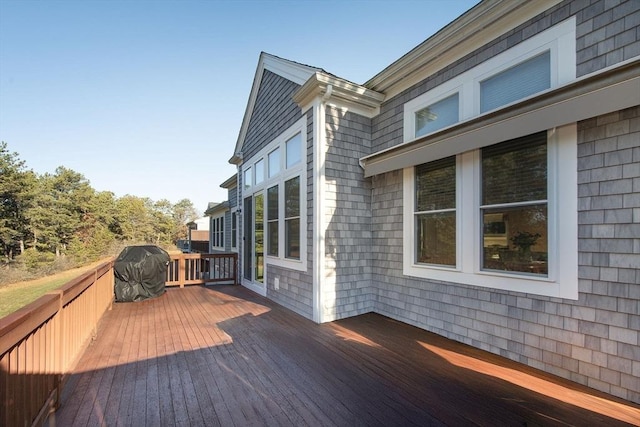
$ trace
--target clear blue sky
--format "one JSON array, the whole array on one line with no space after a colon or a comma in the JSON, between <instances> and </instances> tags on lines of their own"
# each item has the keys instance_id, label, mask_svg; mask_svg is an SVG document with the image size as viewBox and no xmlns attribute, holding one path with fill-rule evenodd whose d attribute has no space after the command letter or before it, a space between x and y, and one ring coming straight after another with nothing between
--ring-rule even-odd
<instances>
[{"instance_id":1,"label":"clear blue sky","mask_svg":"<svg viewBox=\"0 0 640 427\"><path fill-rule=\"evenodd\" d=\"M225 201L227 192L218 186L236 172L228 162L234 149L260 52L264 52L318 67L355 83L363 83L473 6L478 0L319 1L172 1L168 0L60 1L0 0L0 138L27 163L27 167L42 175L62 165L84 175L96 190L172 201L188 198L203 212L209 201Z\"/></svg>"}]
</instances>

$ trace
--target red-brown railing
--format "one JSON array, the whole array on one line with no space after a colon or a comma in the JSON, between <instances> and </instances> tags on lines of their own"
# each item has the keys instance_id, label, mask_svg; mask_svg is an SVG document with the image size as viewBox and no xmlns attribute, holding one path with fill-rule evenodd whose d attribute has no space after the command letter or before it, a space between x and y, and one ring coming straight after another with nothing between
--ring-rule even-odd
<instances>
[{"instance_id":1,"label":"red-brown railing","mask_svg":"<svg viewBox=\"0 0 640 427\"><path fill-rule=\"evenodd\" d=\"M183 287L186 285L212 283L224 283L237 284L237 254L233 253L207 254L189 253L191 254L172 254L167 274L166 286L178 286Z\"/></svg>"},{"instance_id":2,"label":"red-brown railing","mask_svg":"<svg viewBox=\"0 0 640 427\"><path fill-rule=\"evenodd\" d=\"M0 426L26 426L43 424L48 414L57 408L60 394L68 373L72 370L90 341L96 334L99 321L114 299L114 260L109 260L79 277L70 281L57 290L50 292L16 312L0 319ZM166 286L181 286L214 282L237 283L237 254L172 254L168 269Z\"/></svg>"},{"instance_id":3,"label":"red-brown railing","mask_svg":"<svg viewBox=\"0 0 640 427\"><path fill-rule=\"evenodd\" d=\"M0 319L0 426L25 426L42 424L49 413L57 407L62 386L66 380L66 375L75 364L96 332L99 320L112 303L114 278L112 261L107 261L96 268L71 281L54 291L50 292L16 312Z\"/></svg>"}]
</instances>

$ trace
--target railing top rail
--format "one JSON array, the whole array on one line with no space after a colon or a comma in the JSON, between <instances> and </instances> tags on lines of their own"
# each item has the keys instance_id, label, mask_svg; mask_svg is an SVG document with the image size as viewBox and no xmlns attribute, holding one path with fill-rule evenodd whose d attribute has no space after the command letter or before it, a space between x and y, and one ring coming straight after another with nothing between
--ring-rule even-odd
<instances>
[{"instance_id":1,"label":"railing top rail","mask_svg":"<svg viewBox=\"0 0 640 427\"><path fill-rule=\"evenodd\" d=\"M170 254L171 259L197 259L218 258L222 258L237 257L237 253L233 252L226 253L206 253L208 254L200 253L188 253L174 254Z\"/></svg>"},{"instance_id":2,"label":"railing top rail","mask_svg":"<svg viewBox=\"0 0 640 427\"><path fill-rule=\"evenodd\" d=\"M43 296L15 312L0 319L0 355L4 354L48 319L52 317L60 309L59 294L51 293Z\"/></svg>"},{"instance_id":3,"label":"railing top rail","mask_svg":"<svg viewBox=\"0 0 640 427\"><path fill-rule=\"evenodd\" d=\"M103 275L111 271L113 260L109 260L76 278L71 280L59 288L48 293L22 308L0 319L0 354L5 353L57 312L61 305L65 305L83 292L95 282L95 278Z\"/></svg>"}]
</instances>

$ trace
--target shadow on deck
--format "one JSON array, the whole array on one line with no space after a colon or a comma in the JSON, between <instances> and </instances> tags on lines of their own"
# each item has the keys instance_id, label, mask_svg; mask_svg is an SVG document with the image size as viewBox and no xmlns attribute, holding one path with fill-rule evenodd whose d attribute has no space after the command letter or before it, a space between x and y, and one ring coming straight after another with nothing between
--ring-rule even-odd
<instances>
[{"instance_id":1,"label":"shadow on deck","mask_svg":"<svg viewBox=\"0 0 640 427\"><path fill-rule=\"evenodd\" d=\"M217 286L211 287L198 286L169 290L161 297L143 302L114 304L101 320L97 339L88 347L64 388L59 410L48 417L49 426L120 425L179 425L202 426L293 425L297 426L414 425L623 425L640 423L640 407L471 347L454 342L379 315L368 314L319 326L240 286Z\"/></svg>"}]
</instances>

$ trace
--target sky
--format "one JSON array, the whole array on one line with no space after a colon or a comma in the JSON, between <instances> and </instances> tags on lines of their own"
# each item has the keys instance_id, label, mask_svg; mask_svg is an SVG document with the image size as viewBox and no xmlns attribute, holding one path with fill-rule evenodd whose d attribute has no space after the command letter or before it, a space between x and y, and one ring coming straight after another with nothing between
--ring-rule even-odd
<instances>
[{"instance_id":1,"label":"sky","mask_svg":"<svg viewBox=\"0 0 640 427\"><path fill-rule=\"evenodd\" d=\"M0 139L37 174L52 173L61 165L82 174L96 191L112 191L118 198L127 194L157 200L166 199L173 203L188 198L201 213L209 202L225 201L228 193L219 185L237 172L228 161L233 153L261 51L319 68L361 85L476 4L479 0L354 0L348 1L301 0L205 1L183 0L0 0Z\"/></svg>"}]
</instances>

